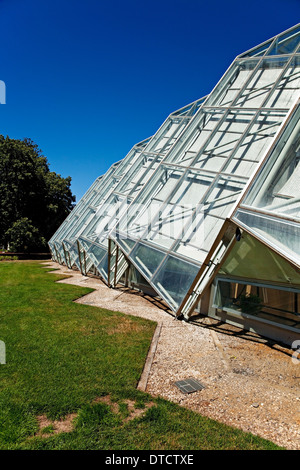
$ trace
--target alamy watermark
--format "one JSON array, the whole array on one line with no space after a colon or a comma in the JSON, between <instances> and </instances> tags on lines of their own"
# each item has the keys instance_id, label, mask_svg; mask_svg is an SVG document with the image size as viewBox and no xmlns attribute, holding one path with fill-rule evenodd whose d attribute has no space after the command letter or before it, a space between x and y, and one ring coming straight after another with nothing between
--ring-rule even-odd
<instances>
[{"instance_id":1,"label":"alamy watermark","mask_svg":"<svg viewBox=\"0 0 300 470\"><path fill-rule=\"evenodd\" d=\"M4 81L0 80L0 104L6 104L6 86Z\"/></svg>"},{"instance_id":2,"label":"alamy watermark","mask_svg":"<svg viewBox=\"0 0 300 470\"><path fill-rule=\"evenodd\" d=\"M300 362L300 340L294 340L291 347L294 351L295 350L292 355L292 360L293 364L299 364Z\"/></svg>"},{"instance_id":3,"label":"alamy watermark","mask_svg":"<svg viewBox=\"0 0 300 470\"><path fill-rule=\"evenodd\" d=\"M206 215L205 208L202 204L197 205L180 202L162 203L159 201L151 200L149 204L137 203L133 203L125 198L125 199L112 204L106 203L100 206L98 210L101 211L101 216L92 230L100 239L103 234L107 237L108 233L112 236L121 239L134 238L138 237L142 239L154 239L163 243L167 240L175 240L182 239L183 243L187 244L191 242L200 246L205 236Z\"/></svg>"},{"instance_id":4,"label":"alamy watermark","mask_svg":"<svg viewBox=\"0 0 300 470\"><path fill-rule=\"evenodd\" d=\"M0 340L0 364L6 364L6 346L4 342Z\"/></svg>"}]
</instances>

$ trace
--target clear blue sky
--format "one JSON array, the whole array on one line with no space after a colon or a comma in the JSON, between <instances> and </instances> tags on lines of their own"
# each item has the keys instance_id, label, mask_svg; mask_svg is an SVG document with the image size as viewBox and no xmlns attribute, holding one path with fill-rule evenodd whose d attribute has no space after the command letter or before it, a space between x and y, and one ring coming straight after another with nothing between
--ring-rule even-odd
<instances>
[{"instance_id":1,"label":"clear blue sky","mask_svg":"<svg viewBox=\"0 0 300 470\"><path fill-rule=\"evenodd\" d=\"M6 105L0 105L0 133L16 139L30 138L34 140L48 159L52 171L72 178L72 190L78 201L96 177L105 172L112 163L124 157L134 144L152 135L171 112L209 93L237 55L300 22L300 0L253 0L249 1L173 0L0 0L0 42L1 46L0 77L6 84Z\"/></svg>"}]
</instances>

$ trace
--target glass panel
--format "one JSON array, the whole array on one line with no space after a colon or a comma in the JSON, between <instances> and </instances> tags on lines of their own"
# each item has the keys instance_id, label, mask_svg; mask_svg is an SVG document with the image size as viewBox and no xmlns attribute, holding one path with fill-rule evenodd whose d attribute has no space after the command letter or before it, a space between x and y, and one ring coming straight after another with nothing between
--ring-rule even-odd
<instances>
[{"instance_id":1,"label":"glass panel","mask_svg":"<svg viewBox=\"0 0 300 470\"><path fill-rule=\"evenodd\" d=\"M280 325L289 326L295 328L300 328L300 320L298 299L299 293L295 291L287 289L279 289L274 287L256 284L257 285L243 283L220 279L217 285L217 291L215 296L214 303L217 308L227 310L230 315L231 309L243 316L245 314L259 318L261 320L266 320Z\"/></svg>"},{"instance_id":2,"label":"glass panel","mask_svg":"<svg viewBox=\"0 0 300 470\"><path fill-rule=\"evenodd\" d=\"M300 108L298 108L281 139L267 161L253 184L244 200L243 204L272 213L279 214L295 219L300 218L300 131Z\"/></svg>"},{"instance_id":3,"label":"glass panel","mask_svg":"<svg viewBox=\"0 0 300 470\"><path fill-rule=\"evenodd\" d=\"M145 172L148 175L148 171L150 172L152 166L154 162L154 158L147 156L143 156L143 158L136 163L131 169L125 177L121 180L119 184L116 188L116 191L125 195L130 195L136 185L140 186L141 182L145 176ZM148 177L152 174L150 173Z\"/></svg>"},{"instance_id":4,"label":"glass panel","mask_svg":"<svg viewBox=\"0 0 300 470\"><path fill-rule=\"evenodd\" d=\"M118 231L115 235L115 237L123 251L128 254L136 243L134 240L127 238L126 234L123 234L119 232Z\"/></svg>"},{"instance_id":5,"label":"glass panel","mask_svg":"<svg viewBox=\"0 0 300 470\"><path fill-rule=\"evenodd\" d=\"M63 242L67 251L67 264L70 264L71 267L74 263L78 268L79 269L80 267L79 258L78 256L77 243L73 244L67 241L68 240L63 240Z\"/></svg>"},{"instance_id":6,"label":"glass panel","mask_svg":"<svg viewBox=\"0 0 300 470\"><path fill-rule=\"evenodd\" d=\"M64 238L73 238L74 236L78 236L78 234L80 234L93 218L95 212L89 207L87 207L85 211L82 212L79 217L74 218L73 222L69 224L67 231L66 229L64 234Z\"/></svg>"},{"instance_id":7,"label":"glass panel","mask_svg":"<svg viewBox=\"0 0 300 470\"><path fill-rule=\"evenodd\" d=\"M158 273L152 282L159 290L164 298L175 308L179 307L199 270L199 266L194 265L188 262L172 256L168 256L166 260L163 264Z\"/></svg>"},{"instance_id":8,"label":"glass panel","mask_svg":"<svg viewBox=\"0 0 300 470\"><path fill-rule=\"evenodd\" d=\"M161 139L159 139L151 149L151 151L160 152L158 153L166 152L170 147L176 140L177 139L179 134L182 130L185 125L184 121L179 120L175 121L176 120L172 120L169 125L169 127L165 133L163 135Z\"/></svg>"},{"instance_id":9,"label":"glass panel","mask_svg":"<svg viewBox=\"0 0 300 470\"><path fill-rule=\"evenodd\" d=\"M269 41L253 49L252 49L245 53L240 56L242 57L251 56L253 57L264 56L270 47L273 41L273 39Z\"/></svg>"},{"instance_id":10,"label":"glass panel","mask_svg":"<svg viewBox=\"0 0 300 470\"><path fill-rule=\"evenodd\" d=\"M156 173L155 175L143 189L136 200L134 204L129 207L128 212L128 217L122 218L121 223L116 228L116 229L128 234L129 238L142 237L144 233L147 233L149 225L154 216L158 211L161 205L172 193L183 173L183 171L162 166Z\"/></svg>"},{"instance_id":11,"label":"glass panel","mask_svg":"<svg viewBox=\"0 0 300 470\"><path fill-rule=\"evenodd\" d=\"M130 286L135 287L147 287L147 290L151 289L154 293L155 292L148 282L147 281L136 268L132 265L130 267Z\"/></svg>"},{"instance_id":12,"label":"glass panel","mask_svg":"<svg viewBox=\"0 0 300 470\"><path fill-rule=\"evenodd\" d=\"M247 133L243 136L236 149L228 161L223 169L223 171L232 173L241 176L250 176L255 170L257 165L261 160L276 134L286 114L281 112L266 112L264 111L259 113L257 117L253 121Z\"/></svg>"},{"instance_id":13,"label":"glass panel","mask_svg":"<svg viewBox=\"0 0 300 470\"><path fill-rule=\"evenodd\" d=\"M54 245L56 249L57 254L60 259L60 260L64 260L64 252L62 244L59 242L56 241L55 240Z\"/></svg>"},{"instance_id":14,"label":"glass panel","mask_svg":"<svg viewBox=\"0 0 300 470\"><path fill-rule=\"evenodd\" d=\"M140 269L147 279L151 278L152 276L163 259L165 255L163 252L157 250L143 244L139 243L134 249L131 254L131 258Z\"/></svg>"},{"instance_id":15,"label":"glass panel","mask_svg":"<svg viewBox=\"0 0 300 470\"><path fill-rule=\"evenodd\" d=\"M90 241L84 239L80 237L79 236L78 241L79 241L82 248L86 251L88 250L92 242L88 242Z\"/></svg>"},{"instance_id":16,"label":"glass panel","mask_svg":"<svg viewBox=\"0 0 300 470\"><path fill-rule=\"evenodd\" d=\"M79 241L86 254L86 258L87 258L94 264L96 268L100 263L103 257L106 255L107 251L97 244L93 243L79 237Z\"/></svg>"},{"instance_id":17,"label":"glass panel","mask_svg":"<svg viewBox=\"0 0 300 470\"><path fill-rule=\"evenodd\" d=\"M85 206L93 196L95 194L96 188L99 185L102 178L98 177L84 195L76 205L65 220L58 229L50 240L52 241L64 238L66 236L66 232L70 225L71 224L76 222L78 216L84 208Z\"/></svg>"},{"instance_id":18,"label":"glass panel","mask_svg":"<svg viewBox=\"0 0 300 470\"><path fill-rule=\"evenodd\" d=\"M283 76L280 80L270 98L266 103L267 107L285 108L290 107L293 103L299 96L300 80L300 58L295 56L287 68Z\"/></svg>"},{"instance_id":19,"label":"glass panel","mask_svg":"<svg viewBox=\"0 0 300 470\"><path fill-rule=\"evenodd\" d=\"M183 232L172 251L179 253L201 263L203 263L210 249L222 226L224 221L229 215L239 195L244 188L245 182L238 179L233 176L221 176L216 178L214 182L206 192L205 196L197 207L197 198L194 198L193 212L192 216L188 219Z\"/></svg>"},{"instance_id":20,"label":"glass panel","mask_svg":"<svg viewBox=\"0 0 300 470\"><path fill-rule=\"evenodd\" d=\"M159 164L162 158L157 156L156 158L148 158L145 164L141 167L139 171L134 177L130 183L126 180L124 186L122 190L123 194L131 198L133 198L138 195L139 192L149 178L151 178Z\"/></svg>"},{"instance_id":21,"label":"glass panel","mask_svg":"<svg viewBox=\"0 0 300 470\"><path fill-rule=\"evenodd\" d=\"M107 238L107 234L111 227L113 221L118 215L122 202L117 196L111 194L98 209L97 211L91 219L85 229L81 232L81 236L85 237L92 240L99 242L101 235L103 239L103 232L105 240Z\"/></svg>"},{"instance_id":22,"label":"glass panel","mask_svg":"<svg viewBox=\"0 0 300 470\"><path fill-rule=\"evenodd\" d=\"M54 243L53 243L49 241L48 244L51 256L52 259L57 261L56 258L55 248L54 247Z\"/></svg>"},{"instance_id":23,"label":"glass panel","mask_svg":"<svg viewBox=\"0 0 300 470\"><path fill-rule=\"evenodd\" d=\"M294 52L297 48L299 44L299 36L300 32L299 27L293 30L281 35L280 34L276 41L274 45L268 54L276 55L283 54L289 54Z\"/></svg>"},{"instance_id":24,"label":"glass panel","mask_svg":"<svg viewBox=\"0 0 300 470\"><path fill-rule=\"evenodd\" d=\"M267 53L270 48L270 47L274 42L274 38L272 38L268 40L270 41L266 41L251 49L243 54L242 54L238 57L259 57L263 56Z\"/></svg>"},{"instance_id":25,"label":"glass panel","mask_svg":"<svg viewBox=\"0 0 300 470\"><path fill-rule=\"evenodd\" d=\"M237 100L235 105L242 107L253 107L258 108L263 105L264 102L267 98L270 91L281 74L283 69L287 63L288 58L276 59L267 58L264 59L247 84L241 95Z\"/></svg>"},{"instance_id":26,"label":"glass panel","mask_svg":"<svg viewBox=\"0 0 300 470\"><path fill-rule=\"evenodd\" d=\"M187 225L182 237L177 242L172 252L180 254L200 264L203 263L210 249L224 222L223 220L209 215L200 209L194 213L192 220Z\"/></svg>"},{"instance_id":27,"label":"glass panel","mask_svg":"<svg viewBox=\"0 0 300 470\"><path fill-rule=\"evenodd\" d=\"M269 245L298 264L300 266L300 227L299 223L295 223L282 219L273 218L265 215L244 211L239 209L234 217L235 220L245 226L246 229L264 241Z\"/></svg>"},{"instance_id":28,"label":"glass panel","mask_svg":"<svg viewBox=\"0 0 300 470\"><path fill-rule=\"evenodd\" d=\"M221 267L219 273L227 275L232 277L260 281L272 282L280 284L288 284L291 286L300 286L300 274L298 269L254 237L244 231L241 240L234 245L225 261Z\"/></svg>"},{"instance_id":29,"label":"glass panel","mask_svg":"<svg viewBox=\"0 0 300 470\"><path fill-rule=\"evenodd\" d=\"M229 106L236 98L240 90L247 82L251 76L251 74L257 64L257 59L242 59L234 62L234 63L227 72L223 79L218 84L210 95L205 104L205 106Z\"/></svg>"},{"instance_id":30,"label":"glass panel","mask_svg":"<svg viewBox=\"0 0 300 470\"><path fill-rule=\"evenodd\" d=\"M234 111L228 113L218 127L218 129L210 140L208 144L192 166L215 171L220 171L239 142L243 133L244 133L255 115L254 112L238 112Z\"/></svg>"},{"instance_id":31,"label":"glass panel","mask_svg":"<svg viewBox=\"0 0 300 470\"><path fill-rule=\"evenodd\" d=\"M224 111L209 111L201 110L201 114L199 114L199 119L192 124L183 135L181 139L184 143L174 147L167 156L165 160L167 162L177 163L183 166L187 167L191 165L197 154L211 135L213 130L224 115Z\"/></svg>"},{"instance_id":32,"label":"glass panel","mask_svg":"<svg viewBox=\"0 0 300 470\"><path fill-rule=\"evenodd\" d=\"M108 253L105 254L105 255L100 262L100 263L97 264L97 269L100 273L103 278L107 281L108 277Z\"/></svg>"},{"instance_id":33,"label":"glass panel","mask_svg":"<svg viewBox=\"0 0 300 470\"><path fill-rule=\"evenodd\" d=\"M214 175L202 174L194 171L190 171L186 175L177 189L168 201L166 205L161 207L156 219L152 220L150 233L146 238L161 246L169 249L176 240L181 237L183 231L197 205L203 198L214 179Z\"/></svg>"},{"instance_id":34,"label":"glass panel","mask_svg":"<svg viewBox=\"0 0 300 470\"><path fill-rule=\"evenodd\" d=\"M216 216L225 219L229 214L232 208L238 197L241 193L245 185L245 181L240 180L233 176L220 176L209 192L203 203L203 211L208 214L212 216Z\"/></svg>"},{"instance_id":35,"label":"glass panel","mask_svg":"<svg viewBox=\"0 0 300 470\"><path fill-rule=\"evenodd\" d=\"M92 261L96 268L100 265L102 258L106 255L106 251L102 248L99 246L95 244L92 244L89 249L86 253L89 259Z\"/></svg>"}]
</instances>

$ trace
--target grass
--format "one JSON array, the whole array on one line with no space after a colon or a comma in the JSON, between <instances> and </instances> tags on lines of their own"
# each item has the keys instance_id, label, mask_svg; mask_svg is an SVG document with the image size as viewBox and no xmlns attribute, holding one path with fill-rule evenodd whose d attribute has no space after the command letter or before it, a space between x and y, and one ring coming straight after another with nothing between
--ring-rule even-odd
<instances>
[{"instance_id":1,"label":"grass","mask_svg":"<svg viewBox=\"0 0 300 470\"><path fill-rule=\"evenodd\" d=\"M44 266L38 262L0 262L0 339L6 344L6 364L0 364L0 450L6 449L147 450L164 450L233 449L240 450L279 449L276 444L209 419L160 398L154 398L136 389L156 324L144 319L72 302L92 290L72 285L54 283L62 276L48 273ZM63 423L72 413L75 417L70 428L61 432L55 432L55 423ZM39 419L42 415L49 419L43 429L39 429Z\"/></svg>"}]
</instances>

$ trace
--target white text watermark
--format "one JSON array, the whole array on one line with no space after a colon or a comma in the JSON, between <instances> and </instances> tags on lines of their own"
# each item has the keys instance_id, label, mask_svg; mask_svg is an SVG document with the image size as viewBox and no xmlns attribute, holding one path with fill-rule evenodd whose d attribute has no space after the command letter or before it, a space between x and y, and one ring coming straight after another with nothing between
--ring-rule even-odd
<instances>
[{"instance_id":1,"label":"white text watermark","mask_svg":"<svg viewBox=\"0 0 300 470\"><path fill-rule=\"evenodd\" d=\"M4 81L0 80L0 104L6 104L6 86Z\"/></svg>"},{"instance_id":2,"label":"white text watermark","mask_svg":"<svg viewBox=\"0 0 300 470\"><path fill-rule=\"evenodd\" d=\"M91 227L92 232L98 236L100 241L102 236L106 238L108 234L119 239L136 238L155 240L156 242L166 240L176 240L180 239L185 244L190 243L200 245L205 236L206 214L204 205L197 205L180 202L174 203L163 203L153 200L146 204L131 203L125 199L116 203L100 205L97 209L97 215L101 216L95 218L95 225Z\"/></svg>"},{"instance_id":3,"label":"white text watermark","mask_svg":"<svg viewBox=\"0 0 300 470\"><path fill-rule=\"evenodd\" d=\"M0 340L0 364L6 364L6 346L4 342Z\"/></svg>"}]
</instances>

